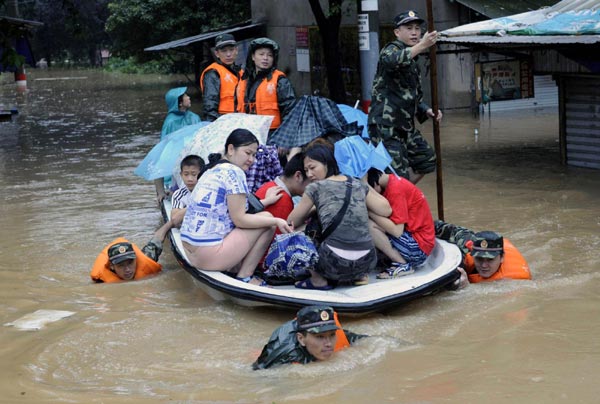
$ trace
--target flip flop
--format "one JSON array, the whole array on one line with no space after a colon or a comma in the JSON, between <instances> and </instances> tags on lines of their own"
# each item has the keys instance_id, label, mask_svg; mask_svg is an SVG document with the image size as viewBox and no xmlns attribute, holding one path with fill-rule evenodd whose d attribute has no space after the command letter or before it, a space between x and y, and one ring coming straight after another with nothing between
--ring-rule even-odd
<instances>
[{"instance_id":1,"label":"flip flop","mask_svg":"<svg viewBox=\"0 0 600 404\"><path fill-rule=\"evenodd\" d=\"M234 278L245 283L252 284L258 286L268 286L268 284L262 279L256 276L249 276L244 278L236 277ZM258 284L254 284L250 282L254 279L258 280L261 282Z\"/></svg>"},{"instance_id":2,"label":"flip flop","mask_svg":"<svg viewBox=\"0 0 600 404\"><path fill-rule=\"evenodd\" d=\"M324 290L322 291L332 290L333 286L329 285L321 286L315 286L312 282L310 278L307 279L296 283L295 282L295 287L300 289L313 290Z\"/></svg>"}]
</instances>

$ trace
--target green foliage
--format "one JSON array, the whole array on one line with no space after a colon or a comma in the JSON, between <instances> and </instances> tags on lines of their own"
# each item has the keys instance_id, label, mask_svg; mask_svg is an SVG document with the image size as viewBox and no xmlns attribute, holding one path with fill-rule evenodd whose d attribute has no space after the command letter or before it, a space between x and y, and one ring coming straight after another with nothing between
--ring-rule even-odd
<instances>
[{"instance_id":1,"label":"green foliage","mask_svg":"<svg viewBox=\"0 0 600 404\"><path fill-rule=\"evenodd\" d=\"M108 62L104 66L105 71L118 72L129 74L166 74L175 72L173 62L167 59L155 60L142 63L138 62L134 57L125 58L111 57Z\"/></svg>"},{"instance_id":2,"label":"green foliage","mask_svg":"<svg viewBox=\"0 0 600 404\"><path fill-rule=\"evenodd\" d=\"M25 61L25 58L17 53L13 45L13 39L21 36L23 32L17 26L0 21L0 48L1 52L0 63L4 68L13 68L22 66Z\"/></svg>"},{"instance_id":3,"label":"green foliage","mask_svg":"<svg viewBox=\"0 0 600 404\"><path fill-rule=\"evenodd\" d=\"M217 28L246 20L250 17L250 0L190 0L186 1L176 0L120 0L109 2L108 7L110 15L106 23L106 29L113 41L113 54L124 57L135 56L142 61L153 57L148 52L144 52L144 48L170 41L194 35Z\"/></svg>"},{"instance_id":4,"label":"green foliage","mask_svg":"<svg viewBox=\"0 0 600 404\"><path fill-rule=\"evenodd\" d=\"M98 51L109 46L110 41L104 30L105 21L108 17L107 0L37 0L33 2L23 2L19 4L19 10L22 18L39 21L45 24L33 31L32 45L37 58L44 58L51 63L67 60L74 61L78 64L95 65L99 62Z\"/></svg>"}]
</instances>

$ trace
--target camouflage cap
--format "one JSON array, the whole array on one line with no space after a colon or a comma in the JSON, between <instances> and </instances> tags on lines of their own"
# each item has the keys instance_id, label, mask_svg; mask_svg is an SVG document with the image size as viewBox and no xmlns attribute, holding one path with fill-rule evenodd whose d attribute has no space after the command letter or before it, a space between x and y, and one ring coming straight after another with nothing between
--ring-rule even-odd
<instances>
[{"instance_id":1,"label":"camouflage cap","mask_svg":"<svg viewBox=\"0 0 600 404\"><path fill-rule=\"evenodd\" d=\"M420 24L424 23L424 20L418 16L416 12L412 10L408 10L397 15L394 19L394 24L396 28L400 27L402 25L407 24L413 22L417 22Z\"/></svg>"},{"instance_id":2,"label":"camouflage cap","mask_svg":"<svg viewBox=\"0 0 600 404\"><path fill-rule=\"evenodd\" d=\"M471 254L474 257L487 258L492 259L503 253L503 237L498 233L491 231L482 231L475 234L472 240L473 244Z\"/></svg>"},{"instance_id":3,"label":"camouflage cap","mask_svg":"<svg viewBox=\"0 0 600 404\"><path fill-rule=\"evenodd\" d=\"M131 259L135 259L136 257L133 247L130 243L126 242L122 242L111 245L108 250L108 255L109 261L113 264L117 264L126 260Z\"/></svg>"},{"instance_id":4,"label":"camouflage cap","mask_svg":"<svg viewBox=\"0 0 600 404\"><path fill-rule=\"evenodd\" d=\"M215 47L216 49L220 49L227 46L235 46L237 43L233 35L232 34L228 34L224 33L226 34L221 34L216 37L215 40Z\"/></svg>"},{"instance_id":5,"label":"camouflage cap","mask_svg":"<svg viewBox=\"0 0 600 404\"><path fill-rule=\"evenodd\" d=\"M335 321L333 308L326 306L307 306L298 311L297 315L298 331L305 331L313 334L317 334L333 330L339 329Z\"/></svg>"}]
</instances>

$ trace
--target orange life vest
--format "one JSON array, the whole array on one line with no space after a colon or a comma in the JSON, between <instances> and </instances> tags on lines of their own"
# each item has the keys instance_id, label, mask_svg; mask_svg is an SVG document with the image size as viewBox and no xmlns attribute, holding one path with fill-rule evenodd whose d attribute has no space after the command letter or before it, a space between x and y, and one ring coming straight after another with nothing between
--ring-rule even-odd
<instances>
[{"instance_id":1,"label":"orange life vest","mask_svg":"<svg viewBox=\"0 0 600 404\"><path fill-rule=\"evenodd\" d=\"M465 270L468 275L469 283L476 283L486 281L492 281L502 279L531 279L531 275L529 267L525 259L515 246L508 240L504 237L504 256L503 261L498 270L498 271L488 278L484 278L476 272L473 258L470 253L465 256L464 263Z\"/></svg>"},{"instance_id":2,"label":"orange life vest","mask_svg":"<svg viewBox=\"0 0 600 404\"><path fill-rule=\"evenodd\" d=\"M237 112L261 115L268 115L275 116L269 129L275 129L279 127L281 123L281 115L278 102L277 93L277 84L280 77L285 77L284 73L278 70L273 70L271 79L263 78L256 91L255 102L249 102L246 97L248 79L240 80L236 89L237 107Z\"/></svg>"},{"instance_id":3,"label":"orange life vest","mask_svg":"<svg viewBox=\"0 0 600 404\"><path fill-rule=\"evenodd\" d=\"M334 352L336 352L350 346L350 343L347 338L338 319L338 317L337 312L334 312L334 317L337 327L338 325L338 330L336 330L336 334L337 338L335 347L334 348Z\"/></svg>"},{"instance_id":4,"label":"orange life vest","mask_svg":"<svg viewBox=\"0 0 600 404\"><path fill-rule=\"evenodd\" d=\"M114 240L105 247L95 260L90 275L94 282L114 283L124 281L120 278L110 269L110 263L108 257L108 251L109 247L116 243L123 242L129 242L125 239L121 237ZM161 265L145 255L135 244L132 244L136 257L136 272L133 280L137 280L156 273L160 272L162 268Z\"/></svg>"},{"instance_id":5,"label":"orange life vest","mask_svg":"<svg viewBox=\"0 0 600 404\"><path fill-rule=\"evenodd\" d=\"M239 81L239 76L237 76L224 66L215 62L210 65L202 72L200 80L200 87L202 92L204 92L204 88L203 81L205 73L211 70L216 70L219 75L220 81L220 98L218 110L219 114L235 113L234 98L236 90L236 87Z\"/></svg>"}]
</instances>

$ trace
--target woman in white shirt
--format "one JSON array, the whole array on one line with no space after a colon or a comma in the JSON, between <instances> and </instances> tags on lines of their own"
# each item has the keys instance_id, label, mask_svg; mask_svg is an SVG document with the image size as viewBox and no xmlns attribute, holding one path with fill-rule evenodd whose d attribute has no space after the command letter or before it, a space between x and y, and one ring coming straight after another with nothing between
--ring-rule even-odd
<instances>
[{"instance_id":1,"label":"woman in white shirt","mask_svg":"<svg viewBox=\"0 0 600 404\"><path fill-rule=\"evenodd\" d=\"M201 176L191 196L192 203L188 206L181 228L181 238L190 263L200 269L211 271L221 271L238 268L237 279L247 283L265 285L261 279L253 276L255 269L270 244L276 227L284 234L293 231L285 220L274 217L267 212L252 214L246 213L248 188L245 173L254 162L259 143L256 137L247 129L236 129L229 136L225 144L225 155Z\"/></svg>"}]
</instances>

